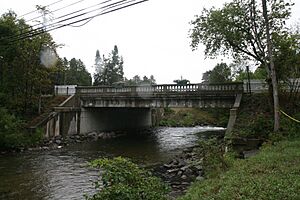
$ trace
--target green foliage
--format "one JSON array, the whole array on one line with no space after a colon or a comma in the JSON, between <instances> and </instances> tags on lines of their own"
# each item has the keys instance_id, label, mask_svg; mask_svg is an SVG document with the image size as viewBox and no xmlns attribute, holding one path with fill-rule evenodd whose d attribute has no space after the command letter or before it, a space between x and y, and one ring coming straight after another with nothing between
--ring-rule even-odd
<instances>
[{"instance_id":1,"label":"green foliage","mask_svg":"<svg viewBox=\"0 0 300 200\"><path fill-rule=\"evenodd\" d=\"M101 177L101 181L96 183L96 188L104 187L100 191L91 197L86 197L86 199L91 200L142 200L140 199L149 200L166 200L167 198L168 187L161 182L160 179L150 175L146 170L141 169L135 164L126 159L119 157L111 159L100 159L92 161L91 164L94 167L100 168L102 170Z\"/></svg>"},{"instance_id":2,"label":"green foliage","mask_svg":"<svg viewBox=\"0 0 300 200\"><path fill-rule=\"evenodd\" d=\"M272 132L273 127L272 126L273 121L272 116L272 101L267 94L254 94L250 96L244 95L241 103L241 107L239 109L236 121L232 135L234 137L256 138L263 139L268 139L268 134Z\"/></svg>"},{"instance_id":3,"label":"green foliage","mask_svg":"<svg viewBox=\"0 0 300 200\"><path fill-rule=\"evenodd\" d=\"M254 72L254 73L250 71L249 74L250 79L260 79L264 80L267 76L267 73L265 69L263 68L257 68ZM236 75L236 81L241 81L246 80L248 79L248 75L246 71L244 70L240 70Z\"/></svg>"},{"instance_id":4,"label":"green foliage","mask_svg":"<svg viewBox=\"0 0 300 200\"><path fill-rule=\"evenodd\" d=\"M142 77L144 78L142 80L139 75L135 75L132 79L127 80L126 78L125 83L130 86L148 85L152 85L156 84L156 81L153 75L149 76L151 77L149 78L146 76Z\"/></svg>"},{"instance_id":5,"label":"green foliage","mask_svg":"<svg viewBox=\"0 0 300 200\"><path fill-rule=\"evenodd\" d=\"M232 72L230 66L229 66L225 63L219 63L221 64L217 64L212 70L207 71L203 74L202 79L204 83L221 83L232 82L233 78Z\"/></svg>"},{"instance_id":6,"label":"green foliage","mask_svg":"<svg viewBox=\"0 0 300 200\"><path fill-rule=\"evenodd\" d=\"M300 123L292 120L291 119L287 117L282 115L281 132L283 135L284 136L290 138L299 137L300 135ZM300 112L296 112L298 113L293 114L293 118L300 120Z\"/></svg>"},{"instance_id":7,"label":"green foliage","mask_svg":"<svg viewBox=\"0 0 300 200\"><path fill-rule=\"evenodd\" d=\"M267 42L265 30L265 24L263 15L261 2L256 0L247 0L243 1L239 0L234 0L229 3L227 3L220 9L213 8L209 10L205 9L202 11L201 15L196 17L191 23L193 27L190 32L191 44L192 49L196 49L201 42L206 46L205 55L214 57L218 55L229 55L238 60L253 60L263 65L268 70L266 59L267 55ZM268 4L270 9L269 16L270 20L271 34L275 34L281 35L285 33L285 22L290 16L290 11L293 4L289 1L279 0L271 0ZM278 51L278 47L274 46L274 51Z\"/></svg>"},{"instance_id":8,"label":"green foliage","mask_svg":"<svg viewBox=\"0 0 300 200\"><path fill-rule=\"evenodd\" d=\"M109 54L108 58L102 57L104 58L100 61L96 52L96 58L99 62L98 64L101 68L100 67L97 73L97 70L95 75L94 73L94 85L111 85L116 82L124 81L123 62L124 64L122 56L119 56L118 48L115 44L113 51Z\"/></svg>"},{"instance_id":9,"label":"green foliage","mask_svg":"<svg viewBox=\"0 0 300 200\"><path fill-rule=\"evenodd\" d=\"M202 152L199 152L203 160L203 166L205 177L210 178L216 177L218 175L222 172L223 172L227 169L229 164L227 162L224 156L225 152L224 151L224 145L219 141L215 138L211 138L213 139L203 140L199 140L200 150Z\"/></svg>"},{"instance_id":10,"label":"green foliage","mask_svg":"<svg viewBox=\"0 0 300 200\"><path fill-rule=\"evenodd\" d=\"M90 74L86 69L86 68L84 64L80 59L78 60L74 58L72 58L68 63L67 69L65 71L65 84L70 85L89 86L92 84L92 79Z\"/></svg>"},{"instance_id":11,"label":"green foliage","mask_svg":"<svg viewBox=\"0 0 300 200\"><path fill-rule=\"evenodd\" d=\"M266 145L257 156L244 160L235 160L228 171L215 178L207 179L201 182L194 183L185 196L179 199L184 200L213 199L271 199L269 200L286 199L295 200L300 199L299 188L300 190L300 180L299 176L300 164L300 142L299 138L292 141L283 141L273 146Z\"/></svg>"},{"instance_id":12,"label":"green foliage","mask_svg":"<svg viewBox=\"0 0 300 200\"><path fill-rule=\"evenodd\" d=\"M52 88L51 82L49 78L49 69L42 65L40 60L41 52L46 48L55 52L56 46L52 39L51 35L48 33L44 33L40 34L35 37L27 37L18 41L16 36L28 31L30 31L34 36L35 32L29 25L27 25L23 19L17 19L16 14L11 11L0 16L0 36L1 40L0 53L0 92L4 93L9 100L6 107L18 114L22 114L23 115L34 111L34 105L37 104L38 96L42 91Z\"/></svg>"},{"instance_id":13,"label":"green foliage","mask_svg":"<svg viewBox=\"0 0 300 200\"><path fill-rule=\"evenodd\" d=\"M229 117L229 112L222 109L199 109L189 108L173 109L167 108L169 109L164 109L164 114L160 122L159 123L160 126L166 126L173 127L178 126L189 127L199 125L213 125L225 127L227 124Z\"/></svg>"},{"instance_id":14,"label":"green foliage","mask_svg":"<svg viewBox=\"0 0 300 200\"><path fill-rule=\"evenodd\" d=\"M23 147L27 147L36 144L41 141L42 137L42 132L41 130L37 130L37 132L33 133L28 133L23 129L24 125L22 121L12 114L11 114L5 109L1 107L0 108L0 149L5 150L13 149L17 149Z\"/></svg>"},{"instance_id":15,"label":"green foliage","mask_svg":"<svg viewBox=\"0 0 300 200\"><path fill-rule=\"evenodd\" d=\"M280 37L276 34L273 36L276 44L280 50L275 52L275 65L277 66L276 71L278 78L284 84L280 84L280 88L282 93L283 93L289 97L285 103L296 104L300 99L300 83L299 79L300 75L300 31L298 26L298 30L291 34L286 34Z\"/></svg>"}]
</instances>

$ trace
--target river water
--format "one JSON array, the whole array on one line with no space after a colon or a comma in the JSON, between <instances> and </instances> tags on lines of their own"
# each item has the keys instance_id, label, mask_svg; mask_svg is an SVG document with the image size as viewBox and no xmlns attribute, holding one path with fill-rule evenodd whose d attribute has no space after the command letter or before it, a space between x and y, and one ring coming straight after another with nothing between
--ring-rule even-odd
<instances>
[{"instance_id":1,"label":"river water","mask_svg":"<svg viewBox=\"0 0 300 200\"><path fill-rule=\"evenodd\" d=\"M92 194L94 191L93 181L97 180L97 171L87 166L88 162L94 159L104 157L120 156L127 157L139 164L145 166L153 165L159 163L166 162L187 147L194 146L203 135L200 132L221 130L220 128L204 127L178 128L156 128L154 129L128 133L119 137L115 138L71 145L63 148L49 151L36 151L7 155L0 155L0 199L10 200L71 200L84 199L83 194Z\"/></svg>"}]
</instances>

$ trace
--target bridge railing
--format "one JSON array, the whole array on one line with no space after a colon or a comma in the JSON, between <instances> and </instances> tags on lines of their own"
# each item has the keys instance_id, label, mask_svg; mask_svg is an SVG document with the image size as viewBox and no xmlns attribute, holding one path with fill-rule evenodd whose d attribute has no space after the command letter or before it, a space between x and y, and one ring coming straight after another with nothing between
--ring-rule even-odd
<instances>
[{"instance_id":1,"label":"bridge railing","mask_svg":"<svg viewBox=\"0 0 300 200\"><path fill-rule=\"evenodd\" d=\"M172 84L156 85L134 86L124 86L120 87L120 86L116 87L110 86L80 86L76 87L76 94L80 95L99 94L107 95L112 94L120 94L127 95L139 93L163 94L168 93L196 93L200 92L215 93L230 93L237 94L243 92L243 83L237 82L232 83L214 84L192 84L182 85Z\"/></svg>"}]
</instances>

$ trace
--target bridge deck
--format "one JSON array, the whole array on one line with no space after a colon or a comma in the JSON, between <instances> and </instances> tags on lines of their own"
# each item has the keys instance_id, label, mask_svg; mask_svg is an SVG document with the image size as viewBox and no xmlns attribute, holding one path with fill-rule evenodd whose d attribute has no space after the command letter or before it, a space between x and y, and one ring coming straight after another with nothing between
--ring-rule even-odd
<instances>
[{"instance_id":1,"label":"bridge deck","mask_svg":"<svg viewBox=\"0 0 300 200\"><path fill-rule=\"evenodd\" d=\"M174 84L170 85L135 86L117 87L104 86L88 87L76 87L76 94L81 103L81 107L110 107L143 108L181 107L232 107L236 96L243 92L243 83L228 83L226 84L199 84L177 85Z\"/></svg>"},{"instance_id":2,"label":"bridge deck","mask_svg":"<svg viewBox=\"0 0 300 200\"><path fill-rule=\"evenodd\" d=\"M243 93L243 83L235 82L234 83L216 84L195 84L181 85L171 84L165 85L131 86L118 87L106 86L90 86L86 87L84 86L80 86L76 88L76 94L82 96L95 96L93 95L109 96L113 95L114 96L141 96L141 94L147 95L149 97L153 96L153 97L157 96L172 95L194 95L199 96L223 95L227 96L228 95L234 95L238 94Z\"/></svg>"}]
</instances>

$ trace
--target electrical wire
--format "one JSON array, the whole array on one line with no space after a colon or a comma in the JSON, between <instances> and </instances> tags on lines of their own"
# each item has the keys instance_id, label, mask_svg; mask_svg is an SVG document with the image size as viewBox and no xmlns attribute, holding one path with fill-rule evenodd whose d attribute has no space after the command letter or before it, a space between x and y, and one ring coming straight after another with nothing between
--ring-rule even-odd
<instances>
[{"instance_id":1,"label":"electrical wire","mask_svg":"<svg viewBox=\"0 0 300 200\"><path fill-rule=\"evenodd\" d=\"M106 1L90 6L73 12L66 14L60 16L51 20L52 21L54 21L74 14L85 10L93 7L99 5L112 1L113 0L106 0ZM33 29L28 31L28 28L24 28L18 31L22 32L21 33L13 36L9 36L5 38L7 39L10 39L16 37L18 37L20 35L26 34L34 31L34 27L40 26L38 25L44 26L44 24L45 23L41 22L34 25L30 25L32 26L29 28ZM81 0L76 2L63 7L53 11L51 11L51 15L52 14L57 11L60 10L70 7L86 0ZM25 23L33 20L43 16L44 15L41 15L35 18L29 19L31 20L26 20ZM1 42L1 38L0 40Z\"/></svg>"},{"instance_id":2,"label":"electrical wire","mask_svg":"<svg viewBox=\"0 0 300 200\"><path fill-rule=\"evenodd\" d=\"M120 0L120 1L112 3L108 5L103 6L99 8L94 9L90 11L78 14L79 15L72 16L68 18L60 20L61 21L54 22L48 25L40 27L35 29L31 26L32 29L30 30L24 29L19 31L23 32L22 33L4 38L0 39L0 41L6 39L14 40L15 39L23 36L28 35L35 32L36 31L50 27L52 27L60 25L60 23L76 18L80 17L85 15L96 11L101 9L108 8L112 6L114 6L123 2L125 2L128 0ZM69 13L61 16L53 20L54 21L68 16L93 7L110 2L111 0L106 0L106 1L96 4L92 6L87 7L83 9L78 10L74 12ZM26 30L25 32L24 32L21 31ZM41 22L40 24L42 24Z\"/></svg>"},{"instance_id":3,"label":"electrical wire","mask_svg":"<svg viewBox=\"0 0 300 200\"><path fill-rule=\"evenodd\" d=\"M114 6L111 6L110 8L103 12L103 11L95 15L81 19L80 19L76 21L65 24L59 25L60 24L56 24L56 26L48 29L47 28L39 29L41 28L33 30L35 33L29 35L25 35L14 40L9 41L8 44L12 44L18 41L33 37L48 32L58 29L68 26L78 23L86 21L88 21L87 23L93 19L93 18L110 13L123 9L129 7L139 4L150 0L142 0L137 2L136 2L126 5L124 5L120 7L117 7L120 5L116 5L110 4ZM132 2L134 0L132 0L128 2ZM86 23L82 25L80 26L82 26L86 24ZM121 1L123 2L125 0ZM116 4L115 2L114 4ZM106 7L108 7L107 5ZM79 25L78 27L80 27ZM113 8L115 9L112 9Z\"/></svg>"},{"instance_id":4,"label":"electrical wire","mask_svg":"<svg viewBox=\"0 0 300 200\"><path fill-rule=\"evenodd\" d=\"M37 12L37 10L32 10L34 11L31 11L22 15L18 16L18 18L21 18L27 15L31 14L35 12ZM62 1L65 1L63 0L59 0L57 1L52 3L45 6L45 7L49 7L58 3Z\"/></svg>"},{"instance_id":5,"label":"electrical wire","mask_svg":"<svg viewBox=\"0 0 300 200\"><path fill-rule=\"evenodd\" d=\"M71 27L75 27L76 28L81 27L87 24L95 18L97 16L92 16L92 17L82 24L80 25L75 26L77 25L68 25ZM136 1L137 0L129 0L131 1L120 3L118 6L120 5L123 5L128 3ZM100 13L110 9L114 7L117 7L115 6L113 6L113 7L105 9L99 13L100 15Z\"/></svg>"},{"instance_id":6,"label":"electrical wire","mask_svg":"<svg viewBox=\"0 0 300 200\"><path fill-rule=\"evenodd\" d=\"M56 12L64 9L75 5L82 2L82 1L86 1L84 0L80 0L78 1L77 1L73 3L67 5L63 7L57 9L53 11L50 11L51 15L52 14ZM42 17L43 17L43 15L39 15L39 16L33 18L25 21L27 23L34 20L39 18ZM40 24L36 24L39 25L43 23L38 23ZM35 24L34 26L36 26Z\"/></svg>"}]
</instances>

